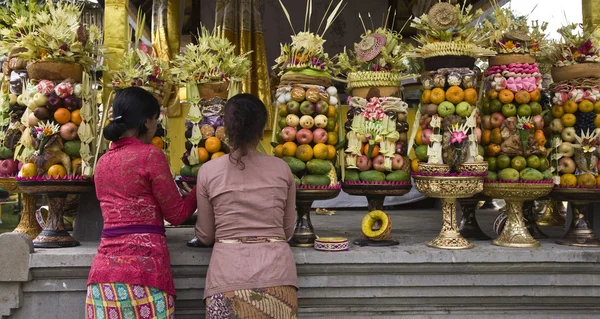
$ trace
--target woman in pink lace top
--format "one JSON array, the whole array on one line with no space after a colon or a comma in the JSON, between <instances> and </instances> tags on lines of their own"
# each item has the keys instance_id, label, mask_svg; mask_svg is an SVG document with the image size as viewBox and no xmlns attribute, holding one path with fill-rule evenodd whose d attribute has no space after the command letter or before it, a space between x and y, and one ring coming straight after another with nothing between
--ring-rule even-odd
<instances>
[{"instance_id":1,"label":"woman in pink lace top","mask_svg":"<svg viewBox=\"0 0 600 319\"><path fill-rule=\"evenodd\" d=\"M104 130L104 137L112 142L109 151L100 158L95 174L95 185L104 220L104 227L100 244L89 274L86 313L87 318L173 318L175 290L171 272L170 259L165 236L164 219L176 226L186 220L196 209L195 189L189 196L182 198L173 180L164 152L149 143L156 132L160 107L153 95L143 89L131 87L117 93L113 106L114 119Z\"/></svg>"}]
</instances>

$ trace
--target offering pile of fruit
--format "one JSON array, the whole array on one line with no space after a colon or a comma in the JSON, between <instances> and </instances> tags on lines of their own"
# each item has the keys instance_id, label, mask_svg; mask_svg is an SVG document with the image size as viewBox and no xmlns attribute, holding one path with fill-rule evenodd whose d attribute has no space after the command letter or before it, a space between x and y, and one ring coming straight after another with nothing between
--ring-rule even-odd
<instances>
[{"instance_id":1,"label":"offering pile of fruit","mask_svg":"<svg viewBox=\"0 0 600 319\"><path fill-rule=\"evenodd\" d=\"M274 155L286 161L292 170L297 185L320 186L334 186L339 184L334 163L337 153L337 148L343 147L343 141L340 142L340 115L338 111L338 104L337 91L335 87L326 88L321 86L311 85L296 85L282 87L277 90L278 118L277 122L279 130L274 134Z\"/></svg>"},{"instance_id":2,"label":"offering pile of fruit","mask_svg":"<svg viewBox=\"0 0 600 319\"><path fill-rule=\"evenodd\" d=\"M0 129L3 133L0 138L0 177L13 177L17 175L20 163L14 160L14 154L17 144L21 137L25 127L19 120L27 108L26 104L20 105L18 101L24 102L19 97L23 90L22 86L23 82L18 72L12 72L16 80L10 81L2 81L0 99ZM5 74L4 79L8 79L9 74ZM27 76L24 70L20 75Z\"/></svg>"}]
</instances>

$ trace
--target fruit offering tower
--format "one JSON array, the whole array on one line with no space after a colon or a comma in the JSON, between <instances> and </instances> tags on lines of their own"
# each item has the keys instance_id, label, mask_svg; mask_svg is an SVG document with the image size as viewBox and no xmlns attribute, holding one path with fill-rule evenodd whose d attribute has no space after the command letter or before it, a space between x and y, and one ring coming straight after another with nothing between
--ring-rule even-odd
<instances>
[{"instance_id":1,"label":"fruit offering tower","mask_svg":"<svg viewBox=\"0 0 600 319\"><path fill-rule=\"evenodd\" d=\"M590 26L582 26L578 24L572 24L558 30L562 37L562 41L552 45L548 51L548 55L553 61L552 75L554 83L551 87L553 104L551 113L554 118L550 126L553 134L551 156L553 168L557 171L559 176L555 177L555 184L567 188L595 188L600 185L598 153L598 145L600 141L600 73L600 57L598 50L599 33L597 28Z\"/></svg>"},{"instance_id":2,"label":"fruit offering tower","mask_svg":"<svg viewBox=\"0 0 600 319\"><path fill-rule=\"evenodd\" d=\"M337 56L339 73L346 74L350 93L348 100L349 107L345 124L346 138L344 183L410 184L410 165L407 152L409 126L407 121L408 105L401 98L401 80L418 77L414 75L408 75L403 53L411 46L399 42L403 39L400 34L385 28L378 29L365 31L360 42L354 45L354 50L348 53L345 51Z\"/></svg>"},{"instance_id":3,"label":"fruit offering tower","mask_svg":"<svg viewBox=\"0 0 600 319\"><path fill-rule=\"evenodd\" d=\"M544 117L547 101L543 102L542 77L535 57L539 56L541 43L544 39L545 24L540 27L535 21L530 28L525 22L513 21L509 10L496 7L494 13L499 20L492 24L489 20L484 23L491 35L489 43L499 54L489 59L489 67L485 73L485 96L481 108L482 116L482 131L480 143L485 148L485 156L489 166L488 181L511 182L533 182L553 179L546 146L547 139L544 130L545 122Z\"/></svg>"},{"instance_id":4,"label":"fruit offering tower","mask_svg":"<svg viewBox=\"0 0 600 319\"><path fill-rule=\"evenodd\" d=\"M281 46L281 54L277 59L274 68L280 71L280 86L276 92L276 106L277 114L274 118L272 142L275 156L283 158L291 168L298 188L339 188L336 166L337 159L337 150L343 147L341 122L337 89L331 85L332 62L323 48L324 41L323 36L330 26L340 8L341 0L330 14L324 29L320 35L310 32L310 20L307 21L309 26L304 31L291 36L292 43ZM309 0L310 6L306 13L307 20L311 16L312 4ZM287 13L286 7L282 5L283 10Z\"/></svg>"},{"instance_id":5,"label":"fruit offering tower","mask_svg":"<svg viewBox=\"0 0 600 319\"><path fill-rule=\"evenodd\" d=\"M241 79L249 72L251 63L247 55L237 55L233 44L222 35L222 30L217 28L211 32L203 26L197 38L197 44L188 44L183 53L175 57L171 71L172 80L177 86L186 86L187 101L190 107L185 123L186 150L182 157L183 165L180 170L181 179L194 183L201 165L208 161L230 153L225 133L223 116L224 106L227 99L232 96L240 93Z\"/></svg>"},{"instance_id":6,"label":"fruit offering tower","mask_svg":"<svg viewBox=\"0 0 600 319\"><path fill-rule=\"evenodd\" d=\"M495 56L495 52L481 46L487 35L469 25L480 12L471 13L472 7L458 4L455 6L441 1L432 7L427 14L413 20L411 26L424 32L416 39L420 45L411 56L424 58L425 70L421 76L423 90L420 107L415 120L415 126L409 147L413 145L416 157L413 161L413 170L417 171L422 169L424 173L440 174L469 172L480 163L484 166L483 155L478 146L478 139L480 135L480 119L477 108L478 94L478 74L473 70L476 57Z\"/></svg>"}]
</instances>

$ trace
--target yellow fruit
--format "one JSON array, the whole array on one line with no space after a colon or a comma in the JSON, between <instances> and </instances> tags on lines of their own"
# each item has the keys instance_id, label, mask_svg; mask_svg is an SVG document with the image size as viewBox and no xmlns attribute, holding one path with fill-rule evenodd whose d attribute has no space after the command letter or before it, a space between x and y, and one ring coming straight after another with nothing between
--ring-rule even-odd
<instances>
[{"instance_id":1,"label":"yellow fruit","mask_svg":"<svg viewBox=\"0 0 600 319\"><path fill-rule=\"evenodd\" d=\"M568 113L573 113L577 112L579 108L578 103L572 100L568 100L564 103L563 107L565 112Z\"/></svg>"},{"instance_id":2,"label":"yellow fruit","mask_svg":"<svg viewBox=\"0 0 600 319\"><path fill-rule=\"evenodd\" d=\"M600 114L596 114L596 118L594 120L594 124L596 128L600 128Z\"/></svg>"},{"instance_id":3,"label":"yellow fruit","mask_svg":"<svg viewBox=\"0 0 600 319\"><path fill-rule=\"evenodd\" d=\"M202 147L198 147L197 150L200 162L203 163L204 163L209 160L209 153L206 148Z\"/></svg>"},{"instance_id":4,"label":"yellow fruit","mask_svg":"<svg viewBox=\"0 0 600 319\"><path fill-rule=\"evenodd\" d=\"M225 153L221 151L218 152L214 153L213 153L211 157L211 160L213 160L220 157L225 155Z\"/></svg>"},{"instance_id":5,"label":"yellow fruit","mask_svg":"<svg viewBox=\"0 0 600 319\"><path fill-rule=\"evenodd\" d=\"M329 105L327 112L327 117L335 117L336 113L336 109L335 106L331 105Z\"/></svg>"},{"instance_id":6,"label":"yellow fruit","mask_svg":"<svg viewBox=\"0 0 600 319\"><path fill-rule=\"evenodd\" d=\"M73 174L76 174L78 170L78 168L81 169L82 161L82 159L80 158L76 158L71 161L71 167ZM81 174L81 172L79 169L79 174Z\"/></svg>"},{"instance_id":7,"label":"yellow fruit","mask_svg":"<svg viewBox=\"0 0 600 319\"><path fill-rule=\"evenodd\" d=\"M339 138L338 137L338 133L336 132L329 132L328 135L327 140L327 144L332 145L338 144L337 143Z\"/></svg>"},{"instance_id":8,"label":"yellow fruit","mask_svg":"<svg viewBox=\"0 0 600 319\"><path fill-rule=\"evenodd\" d=\"M67 174L66 170L63 165L55 164L50 167L47 172L48 176L55 178L61 177L65 177Z\"/></svg>"},{"instance_id":9,"label":"yellow fruit","mask_svg":"<svg viewBox=\"0 0 600 319\"><path fill-rule=\"evenodd\" d=\"M276 146L274 150L274 154L275 156L280 158L283 157L283 144L280 144Z\"/></svg>"},{"instance_id":10,"label":"yellow fruit","mask_svg":"<svg viewBox=\"0 0 600 319\"><path fill-rule=\"evenodd\" d=\"M562 115L561 120L563 126L568 127L572 127L575 125L576 121L576 117L574 114L570 113L566 113Z\"/></svg>"},{"instance_id":11,"label":"yellow fruit","mask_svg":"<svg viewBox=\"0 0 600 319\"><path fill-rule=\"evenodd\" d=\"M421 98L421 102L425 104L427 104L431 102L430 98L431 92L431 90L427 89L423 91Z\"/></svg>"},{"instance_id":12,"label":"yellow fruit","mask_svg":"<svg viewBox=\"0 0 600 319\"><path fill-rule=\"evenodd\" d=\"M20 176L24 178L29 178L37 176L37 168L35 164L31 163L27 163L23 165L21 169Z\"/></svg>"},{"instance_id":13,"label":"yellow fruit","mask_svg":"<svg viewBox=\"0 0 600 319\"><path fill-rule=\"evenodd\" d=\"M579 103L578 108L578 110L581 112L593 112L594 110L594 105L591 101L587 100L583 100Z\"/></svg>"},{"instance_id":14,"label":"yellow fruit","mask_svg":"<svg viewBox=\"0 0 600 319\"><path fill-rule=\"evenodd\" d=\"M421 137L422 129L419 127L416 133L415 138L415 143L418 145L423 145L422 139Z\"/></svg>"},{"instance_id":15,"label":"yellow fruit","mask_svg":"<svg viewBox=\"0 0 600 319\"><path fill-rule=\"evenodd\" d=\"M438 104L439 104L445 100L446 98L445 96L446 92L441 88L434 88L431 92L429 98L430 96L430 99L431 103Z\"/></svg>"},{"instance_id":16,"label":"yellow fruit","mask_svg":"<svg viewBox=\"0 0 600 319\"><path fill-rule=\"evenodd\" d=\"M565 174L560 177L560 185L564 187L575 187L577 184L577 178L575 175L571 174Z\"/></svg>"},{"instance_id":17,"label":"yellow fruit","mask_svg":"<svg viewBox=\"0 0 600 319\"><path fill-rule=\"evenodd\" d=\"M297 145L293 142L287 142L283 144L282 151L283 156L295 156L296 151L297 149Z\"/></svg>"},{"instance_id":18,"label":"yellow fruit","mask_svg":"<svg viewBox=\"0 0 600 319\"><path fill-rule=\"evenodd\" d=\"M411 168L413 172L419 172L419 166L418 168L419 160L416 158L411 161Z\"/></svg>"},{"instance_id":19,"label":"yellow fruit","mask_svg":"<svg viewBox=\"0 0 600 319\"><path fill-rule=\"evenodd\" d=\"M313 148L313 152L314 158L321 159L327 159L329 155L329 150L327 146L323 143L317 143Z\"/></svg>"},{"instance_id":20,"label":"yellow fruit","mask_svg":"<svg viewBox=\"0 0 600 319\"><path fill-rule=\"evenodd\" d=\"M208 152L212 154L220 151L221 147L221 141L216 137L212 136L212 137L207 138L205 142L205 147Z\"/></svg>"},{"instance_id":21,"label":"yellow fruit","mask_svg":"<svg viewBox=\"0 0 600 319\"><path fill-rule=\"evenodd\" d=\"M465 94L463 90L463 89L458 86L451 86L445 93L446 100L447 100L456 105L464 100Z\"/></svg>"},{"instance_id":22,"label":"yellow fruit","mask_svg":"<svg viewBox=\"0 0 600 319\"><path fill-rule=\"evenodd\" d=\"M327 159L329 160L333 160L337 154L337 152L334 146L332 145L327 145L328 151L328 155Z\"/></svg>"},{"instance_id":23,"label":"yellow fruit","mask_svg":"<svg viewBox=\"0 0 600 319\"><path fill-rule=\"evenodd\" d=\"M154 136L151 141L151 145L152 145L160 149L163 149L164 147L164 142L161 137L157 136Z\"/></svg>"},{"instance_id":24,"label":"yellow fruit","mask_svg":"<svg viewBox=\"0 0 600 319\"><path fill-rule=\"evenodd\" d=\"M590 173L586 173L579 175L577 178L577 185L583 187L595 187L596 185L596 177Z\"/></svg>"},{"instance_id":25,"label":"yellow fruit","mask_svg":"<svg viewBox=\"0 0 600 319\"><path fill-rule=\"evenodd\" d=\"M305 162L306 162L313 158L313 149L308 144L304 144L299 146L298 146L295 153L295 157Z\"/></svg>"}]
</instances>

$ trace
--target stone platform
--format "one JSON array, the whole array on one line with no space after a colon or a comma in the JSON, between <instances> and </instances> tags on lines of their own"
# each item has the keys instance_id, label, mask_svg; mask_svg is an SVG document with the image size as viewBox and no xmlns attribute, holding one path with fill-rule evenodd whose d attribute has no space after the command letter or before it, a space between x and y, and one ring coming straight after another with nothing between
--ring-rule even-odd
<instances>
[{"instance_id":1,"label":"stone platform","mask_svg":"<svg viewBox=\"0 0 600 319\"><path fill-rule=\"evenodd\" d=\"M441 222L441 210L389 211L393 219L393 236L401 242L400 246L376 248L352 246L348 252L327 253L309 249L293 248L298 269L300 318L530 318L597 318L600 314L600 249L567 247L553 243L564 232L561 227L542 228L552 238L541 240L542 246L536 249L513 249L494 246L488 241L473 241L476 247L470 250L452 251L429 248L425 244L437 235ZM83 242L80 247L57 249L37 249L30 255L27 241L15 234L2 234L0 241L0 317L15 319L57 319L84 318L85 289L89 267L98 246L98 242ZM201 298L211 249L185 247L193 232L192 227L167 230L177 293L176 309L177 319L204 318L204 309ZM337 211L334 216L312 216L318 236L342 236L353 239L359 236L361 220L366 210ZM477 212L480 225L492 237L491 225L498 212L491 210Z\"/></svg>"}]
</instances>

